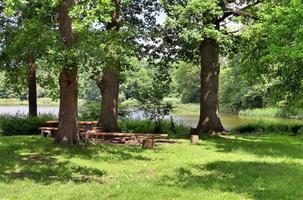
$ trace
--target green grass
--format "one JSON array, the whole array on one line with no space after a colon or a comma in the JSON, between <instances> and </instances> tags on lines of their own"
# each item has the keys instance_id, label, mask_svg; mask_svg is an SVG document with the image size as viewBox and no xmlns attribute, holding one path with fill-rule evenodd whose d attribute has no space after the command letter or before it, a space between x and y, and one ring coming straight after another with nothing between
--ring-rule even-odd
<instances>
[{"instance_id":1,"label":"green grass","mask_svg":"<svg viewBox=\"0 0 303 200\"><path fill-rule=\"evenodd\" d=\"M54 145L51 139L34 136L22 136L0 137L0 199L128 199L253 199L303 199L303 137L292 137L280 135L265 134L267 135L238 136L229 139L219 138L206 138L197 145L192 145L186 140L179 140L178 144L159 145L153 150L142 150L138 147L128 146L103 145L99 144L94 146L65 148Z\"/></svg>"},{"instance_id":2,"label":"green grass","mask_svg":"<svg viewBox=\"0 0 303 200\"><path fill-rule=\"evenodd\" d=\"M303 119L303 110L298 109L294 110L288 110L280 108L261 108L257 109L251 109L243 110L239 112L239 116L248 117L283 117L288 118Z\"/></svg>"}]
</instances>

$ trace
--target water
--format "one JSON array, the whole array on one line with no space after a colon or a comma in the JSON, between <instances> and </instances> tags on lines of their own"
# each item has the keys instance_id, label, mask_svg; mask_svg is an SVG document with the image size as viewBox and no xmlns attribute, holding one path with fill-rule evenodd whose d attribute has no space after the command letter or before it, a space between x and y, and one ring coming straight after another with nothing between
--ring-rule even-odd
<instances>
[{"instance_id":1,"label":"water","mask_svg":"<svg viewBox=\"0 0 303 200\"><path fill-rule=\"evenodd\" d=\"M252 118L240 117L235 115L223 113L220 116L223 124L225 128L229 130L234 127L236 126L254 122L258 120L263 119L279 122L303 122L303 120L299 120L282 118ZM197 126L199 118L199 115L173 115L173 120L177 123L181 123L187 126L193 127L193 128ZM10 105L8 106L0 106L0 114L13 114L20 113L27 114L28 112L28 106L26 105ZM41 114L49 114L58 115L59 110L59 106L38 106L38 113ZM139 119L143 117L142 112L137 111L133 113L132 114L132 118ZM166 119L170 119L169 115Z\"/></svg>"},{"instance_id":2,"label":"water","mask_svg":"<svg viewBox=\"0 0 303 200\"><path fill-rule=\"evenodd\" d=\"M18 113L23 114L27 114L28 112L28 106L26 105L6 105L4 106L0 106L0 114L13 114L11 115ZM49 114L58 115L59 109L59 107L57 106L38 106L38 113L41 114Z\"/></svg>"}]
</instances>

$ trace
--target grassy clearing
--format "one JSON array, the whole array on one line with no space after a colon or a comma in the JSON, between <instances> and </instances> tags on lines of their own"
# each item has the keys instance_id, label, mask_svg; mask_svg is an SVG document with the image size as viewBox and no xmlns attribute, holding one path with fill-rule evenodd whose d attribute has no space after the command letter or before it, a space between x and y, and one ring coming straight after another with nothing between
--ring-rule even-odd
<instances>
[{"instance_id":1,"label":"grassy clearing","mask_svg":"<svg viewBox=\"0 0 303 200\"><path fill-rule=\"evenodd\" d=\"M303 199L303 137L294 137L266 134L268 135L238 136L230 139L216 138L206 138L197 145L190 145L187 140L179 140L179 144L158 145L154 150L142 150L138 147L126 146L102 145L90 146L86 148L64 148L54 145L51 139L32 136L22 136L0 137L0 199L139 199L248 199Z\"/></svg>"},{"instance_id":2,"label":"grassy clearing","mask_svg":"<svg viewBox=\"0 0 303 200\"><path fill-rule=\"evenodd\" d=\"M298 110L300 109L294 110L292 111L279 108L261 108L259 109L250 109L244 110L239 112L239 116L248 117L283 117L288 118L303 119L303 110Z\"/></svg>"}]
</instances>

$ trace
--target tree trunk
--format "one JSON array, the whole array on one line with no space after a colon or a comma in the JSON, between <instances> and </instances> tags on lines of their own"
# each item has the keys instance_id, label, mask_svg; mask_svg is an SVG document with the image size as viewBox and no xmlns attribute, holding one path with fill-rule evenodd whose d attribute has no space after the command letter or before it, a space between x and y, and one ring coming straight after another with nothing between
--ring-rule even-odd
<instances>
[{"instance_id":1,"label":"tree trunk","mask_svg":"<svg viewBox=\"0 0 303 200\"><path fill-rule=\"evenodd\" d=\"M34 117L37 116L37 98L36 79L36 75L35 60L34 56L31 54L29 54L28 59L28 95L29 111L29 115L30 117Z\"/></svg>"},{"instance_id":2,"label":"tree trunk","mask_svg":"<svg viewBox=\"0 0 303 200\"><path fill-rule=\"evenodd\" d=\"M97 84L100 90L102 98L101 107L101 111L98 123L98 126L101 127L102 131L110 132L114 132L118 131L118 121L117 123L118 117L118 106L119 84L119 74L116 72L110 69L106 69L104 72L102 79L98 80L97 79Z\"/></svg>"},{"instance_id":3,"label":"tree trunk","mask_svg":"<svg viewBox=\"0 0 303 200\"><path fill-rule=\"evenodd\" d=\"M64 66L61 72L59 77L60 91L60 98L59 117L58 132L55 139L55 143L59 143L66 144L70 145L79 143L78 117L77 108L78 80L77 75L78 71L76 62L68 66ZM63 0L59 7L59 29L62 40L67 48L71 48L76 42L75 36L74 36L72 28L72 21L69 15L69 8L75 4L75 0Z\"/></svg>"},{"instance_id":4,"label":"tree trunk","mask_svg":"<svg viewBox=\"0 0 303 200\"><path fill-rule=\"evenodd\" d=\"M198 134L210 134L215 133L224 132L225 130L223 126L219 117L219 103L218 99L219 77L220 70L219 61L219 46L216 40L208 38L201 42L200 50L201 62L201 85L200 108L200 116L198 126L194 132Z\"/></svg>"},{"instance_id":5,"label":"tree trunk","mask_svg":"<svg viewBox=\"0 0 303 200\"><path fill-rule=\"evenodd\" d=\"M101 110L99 119L98 124L102 131L109 132L115 132L119 130L118 125L118 106L119 84L119 66L111 66L111 68L105 69L101 79L97 80L97 85L99 88L102 96L101 103ZM106 24L106 30L112 30L119 31L121 24L120 14L121 4L121 0L112 0L115 8L113 11L112 16L111 22Z\"/></svg>"}]
</instances>

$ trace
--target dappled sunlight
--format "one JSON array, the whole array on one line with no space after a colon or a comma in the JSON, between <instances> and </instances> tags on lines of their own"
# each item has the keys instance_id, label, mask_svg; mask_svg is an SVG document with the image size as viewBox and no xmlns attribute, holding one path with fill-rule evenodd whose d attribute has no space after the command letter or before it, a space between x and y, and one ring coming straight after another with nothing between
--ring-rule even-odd
<instances>
[{"instance_id":1,"label":"dappled sunlight","mask_svg":"<svg viewBox=\"0 0 303 200\"><path fill-rule=\"evenodd\" d=\"M265 199L272 198L283 199L287 199L290 195L295 199L301 197L303 186L296 183L303 179L303 171L302 166L298 165L281 163L276 164L261 162L251 162L239 161L235 162L227 161L216 161L218 162L213 162L203 165L196 165L177 168L174 176L164 176L159 183L160 184L167 185L173 187L180 187L185 189L189 189L199 187L209 190L215 190L233 192L240 194L249 194L250 198ZM283 187L286 183L287 188Z\"/></svg>"}]
</instances>

